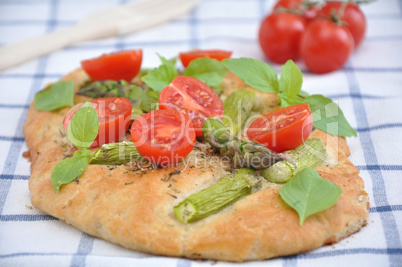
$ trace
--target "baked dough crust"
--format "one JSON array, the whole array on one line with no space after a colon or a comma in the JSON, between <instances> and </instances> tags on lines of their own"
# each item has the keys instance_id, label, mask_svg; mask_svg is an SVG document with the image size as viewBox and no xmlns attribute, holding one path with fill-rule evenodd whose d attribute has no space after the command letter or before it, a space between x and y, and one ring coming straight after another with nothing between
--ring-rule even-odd
<instances>
[{"instance_id":1,"label":"baked dough crust","mask_svg":"<svg viewBox=\"0 0 402 267\"><path fill-rule=\"evenodd\" d=\"M211 185L229 172L224 166L202 168L190 167L184 168L184 164L162 169L133 170L128 166L109 166L89 165L78 181L62 186L60 192L56 193L51 183L51 174L55 165L66 156L72 153L74 149L67 139L61 122L69 108L65 108L50 112L37 111L32 104L28 111L26 122L23 129L31 160L31 176L29 182L32 203L34 207L63 221L91 235L133 250L160 255L232 261L239 261L259 260L309 251L324 245L336 242L360 230L366 223L369 204L363 181L359 176L359 171L347 158L350 154L345 139L330 135L318 130L313 131L311 135L322 139L326 145L329 156L327 162L316 168L323 178L330 180L341 187L343 192L337 203L328 209L311 216L300 227L297 213L282 200L278 193L279 185L263 181L262 187L259 191L244 198L220 212L197 222L186 224L179 222L174 216L173 207L189 195ZM83 70L79 69L61 79L75 81L75 90L89 79ZM230 73L225 79L225 85L236 88L247 87ZM265 103L275 103L276 95L264 93ZM214 156L205 152L201 157L207 162ZM75 103L84 101L85 97L75 96ZM180 174L170 175L174 170L181 170Z\"/></svg>"}]
</instances>

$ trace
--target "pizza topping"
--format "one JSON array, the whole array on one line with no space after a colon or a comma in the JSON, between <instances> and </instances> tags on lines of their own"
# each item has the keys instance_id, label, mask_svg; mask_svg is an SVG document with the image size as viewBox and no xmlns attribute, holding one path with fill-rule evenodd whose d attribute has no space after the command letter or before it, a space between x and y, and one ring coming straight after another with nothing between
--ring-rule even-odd
<instances>
[{"instance_id":1,"label":"pizza topping","mask_svg":"<svg viewBox=\"0 0 402 267\"><path fill-rule=\"evenodd\" d=\"M227 72L227 70L222 64L222 63L215 59L207 58L197 58L190 63L181 75L185 76L189 76L197 79L203 82L212 87L220 85L223 79Z\"/></svg>"},{"instance_id":2,"label":"pizza topping","mask_svg":"<svg viewBox=\"0 0 402 267\"><path fill-rule=\"evenodd\" d=\"M106 80L116 80L114 81L123 80L129 82L139 73L142 61L142 50L140 49L138 50L126 50L105 54L97 58L85 60L81 62L81 66L90 77L93 81Z\"/></svg>"},{"instance_id":3,"label":"pizza topping","mask_svg":"<svg viewBox=\"0 0 402 267\"><path fill-rule=\"evenodd\" d=\"M291 150L284 153L284 157L288 159L286 161L279 162L268 168L261 171L261 175L266 179L271 182L278 183L284 183L286 182L297 173L306 168L313 168L321 164L325 160L327 156L327 152L323 143L320 138L310 138L300 146L294 150Z\"/></svg>"},{"instance_id":4,"label":"pizza topping","mask_svg":"<svg viewBox=\"0 0 402 267\"><path fill-rule=\"evenodd\" d=\"M77 93L77 94L86 96L97 99L97 98L114 97L120 97L122 96L128 98L131 102L133 107L138 108L145 112L148 112L156 108L159 96L159 93L155 91L147 86L143 84L135 83L129 83L123 80L118 81L108 80L103 81L97 81L89 84L81 88Z\"/></svg>"},{"instance_id":5,"label":"pizza topping","mask_svg":"<svg viewBox=\"0 0 402 267\"><path fill-rule=\"evenodd\" d=\"M42 90L35 94L34 101L35 108L42 111L51 111L62 107L69 106L74 106L73 96L74 97L74 81L60 81L55 83L54 83Z\"/></svg>"},{"instance_id":6,"label":"pizza topping","mask_svg":"<svg viewBox=\"0 0 402 267\"><path fill-rule=\"evenodd\" d=\"M125 134L129 127L131 117L131 113L132 109L131 102L127 98L121 97L113 97L109 98L102 98L96 99L91 101L92 106L96 109L96 112L99 118L99 134L97 135L95 140L88 138L93 142L90 147L97 147L107 143L115 142L120 140ZM82 104L78 104L69 111L66 115L63 121L63 125L67 132L72 117Z\"/></svg>"},{"instance_id":7,"label":"pizza topping","mask_svg":"<svg viewBox=\"0 0 402 267\"><path fill-rule=\"evenodd\" d=\"M115 143L105 144L100 147L91 158L89 161L89 164L104 165L119 165L137 160L143 160L143 158L138 151L133 142L128 142L124 141Z\"/></svg>"},{"instance_id":8,"label":"pizza topping","mask_svg":"<svg viewBox=\"0 0 402 267\"><path fill-rule=\"evenodd\" d=\"M182 75L185 76L189 76L197 79L212 87L219 87L223 79L227 72L227 70L222 64L222 63L214 59L208 58L201 58L193 61L189 65ZM156 91L160 92L174 80L179 74L175 66L175 60L169 60L159 55L162 64L158 67L149 71L146 75L141 78L143 82Z\"/></svg>"},{"instance_id":9,"label":"pizza topping","mask_svg":"<svg viewBox=\"0 0 402 267\"><path fill-rule=\"evenodd\" d=\"M250 115L255 101L255 92L245 89L236 90L226 98L223 104L224 109L224 113L222 121L225 126L229 128L230 132L235 136L242 133L242 129L246 121Z\"/></svg>"},{"instance_id":10,"label":"pizza topping","mask_svg":"<svg viewBox=\"0 0 402 267\"><path fill-rule=\"evenodd\" d=\"M159 108L163 110L171 109L180 111L190 118L194 127L197 136L202 136L202 132L201 128L203 123L207 118L212 116L221 117L223 116L223 106L222 102L218 96L209 86L197 79L185 76L179 76L174 79L169 86L165 87L162 91L159 98Z\"/></svg>"},{"instance_id":11,"label":"pizza topping","mask_svg":"<svg viewBox=\"0 0 402 267\"><path fill-rule=\"evenodd\" d=\"M204 122L202 130L204 139L214 147L219 148L222 156L226 156L232 158L236 167L250 167L258 170L267 168L280 161L284 161L284 158L259 143L248 140L241 140L233 136L228 129L223 124L219 118L210 117Z\"/></svg>"},{"instance_id":12,"label":"pizza topping","mask_svg":"<svg viewBox=\"0 0 402 267\"><path fill-rule=\"evenodd\" d=\"M175 214L178 220L184 223L187 223L199 220L218 212L242 198L259 189L261 178L254 170L243 168L238 171L233 177L223 177L215 184L196 193L191 195L174 207Z\"/></svg>"},{"instance_id":13,"label":"pizza topping","mask_svg":"<svg viewBox=\"0 0 402 267\"><path fill-rule=\"evenodd\" d=\"M161 92L163 88L170 84L173 79L178 76L178 72L175 66L176 60L168 60L162 56L158 55L162 63L160 66L151 70L145 75L141 78L142 81L157 92Z\"/></svg>"},{"instance_id":14,"label":"pizza topping","mask_svg":"<svg viewBox=\"0 0 402 267\"><path fill-rule=\"evenodd\" d=\"M150 161L163 166L175 164L185 158L191 151L195 143L195 133L191 122L188 117L184 114L175 110L155 110L138 117L133 123L131 129L131 139L141 155L146 159Z\"/></svg>"},{"instance_id":15,"label":"pizza topping","mask_svg":"<svg viewBox=\"0 0 402 267\"><path fill-rule=\"evenodd\" d=\"M307 217L318 212L325 210L335 204L342 193L341 188L337 185L328 180L321 178L317 171L311 168L305 168L294 176L294 177L281 188L279 189L279 193L282 199L298 213L300 221L300 225L302 225Z\"/></svg>"},{"instance_id":16,"label":"pizza topping","mask_svg":"<svg viewBox=\"0 0 402 267\"><path fill-rule=\"evenodd\" d=\"M126 82L135 78L124 74L118 82L116 76L92 83L80 89L79 94L99 99L78 105L70 110L63 122L68 138L78 149L71 158L66 158L56 165L51 175L54 188L58 193L61 186L79 178L88 164L119 165L132 162L138 166L147 163L155 167L175 164L185 158L194 148L196 135L203 136L208 143L220 150L221 155L230 157L236 166L256 169L241 169L232 177L224 177L217 183L192 195L173 208L178 220L187 223L201 219L219 211L259 189L261 178L254 170L259 170L268 181L280 183L287 182L279 191L282 199L298 212L301 226L308 216L332 206L342 193L338 185L322 178L312 169L322 163L327 154L321 139L315 138L307 139L313 126L333 134L352 136L356 134L344 117L338 106L331 100L320 95L308 95L301 91L302 74L293 61L288 61L282 68L279 81L274 69L264 63L251 59L225 59L222 64L219 60L201 57L191 61L182 76L178 76L175 59L168 60L160 56L162 63L159 67L150 71L141 78L148 86ZM276 93L283 109L263 115L252 123L247 132L247 137L255 141L237 139L252 109L255 101L255 93L246 89L234 91L223 103L209 86L222 87L222 80L228 69L259 91ZM54 83L51 88L37 94L35 104L38 109L51 110L62 105L57 101L50 106L48 102L56 90L72 94L73 83ZM127 131L131 116L135 118L131 128L131 142L110 143L120 140ZM96 59L105 62L108 68L117 62L107 56ZM338 122L340 129L327 128L328 122ZM93 155L87 148L102 145ZM170 185L172 192L181 193L178 189ZM123 57L127 59L127 55L118 54L109 57ZM169 173L169 179L179 171ZM318 111L319 115L312 115L312 111ZM160 109L154 110L157 102ZM219 118L226 114L224 121ZM286 150L285 154L276 154ZM135 104L134 110L130 102Z\"/></svg>"},{"instance_id":17,"label":"pizza topping","mask_svg":"<svg viewBox=\"0 0 402 267\"><path fill-rule=\"evenodd\" d=\"M254 88L263 92L269 92L277 94L282 107L285 107L298 104L309 104L313 117L313 126L321 130L331 134L346 137L357 136L356 132L350 125L337 105L332 100L321 95L312 95L310 96L301 90L303 80L301 72L294 62L290 60L285 63L282 67L279 81L275 70L267 64L257 60L248 58L239 58L237 59L226 59L222 61L226 68L227 68L247 84ZM327 127L329 122L337 122L337 127ZM326 112L329 108L330 112Z\"/></svg>"},{"instance_id":18,"label":"pizza topping","mask_svg":"<svg viewBox=\"0 0 402 267\"><path fill-rule=\"evenodd\" d=\"M81 150L75 152L72 158L66 158L58 163L53 170L51 176L52 180L52 184L56 192L59 192L61 185L69 183L74 180L78 179L79 177L84 171L88 163L89 158L91 157L89 148L94 141L97 135L98 135L99 121L97 113L90 102L86 102L74 112L71 117L70 123L67 129L67 136L74 145Z\"/></svg>"},{"instance_id":19,"label":"pizza topping","mask_svg":"<svg viewBox=\"0 0 402 267\"><path fill-rule=\"evenodd\" d=\"M270 149L276 152L281 152L294 149L300 146L309 136L312 130L312 126L313 118L308 104L300 104L298 105L290 106L264 114L252 122L247 130L247 137L266 146Z\"/></svg>"},{"instance_id":20,"label":"pizza topping","mask_svg":"<svg viewBox=\"0 0 402 267\"><path fill-rule=\"evenodd\" d=\"M187 67L193 60L201 58L212 58L217 60L220 61L224 59L229 58L231 57L232 53L231 51L219 50L202 50L196 49L191 51L185 52L181 52L179 55L181 61L184 67Z\"/></svg>"}]
</instances>

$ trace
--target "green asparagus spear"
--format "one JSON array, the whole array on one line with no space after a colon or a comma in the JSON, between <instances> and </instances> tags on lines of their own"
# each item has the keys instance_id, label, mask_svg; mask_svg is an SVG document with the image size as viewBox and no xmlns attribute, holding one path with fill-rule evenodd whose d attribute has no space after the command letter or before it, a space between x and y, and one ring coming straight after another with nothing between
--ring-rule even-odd
<instances>
[{"instance_id":1,"label":"green asparagus spear","mask_svg":"<svg viewBox=\"0 0 402 267\"><path fill-rule=\"evenodd\" d=\"M111 143L102 145L89 160L89 164L104 165L119 165L135 160L139 160L143 159L139 153L135 146L132 142L128 142L122 141L124 142Z\"/></svg>"},{"instance_id":2,"label":"green asparagus spear","mask_svg":"<svg viewBox=\"0 0 402 267\"><path fill-rule=\"evenodd\" d=\"M240 90L236 90L227 97L223 104L224 110L224 115L222 120L224 125L229 128L229 129L234 136L238 136L239 132L241 134L243 125L251 113L255 100L255 92L245 89Z\"/></svg>"},{"instance_id":3,"label":"green asparagus spear","mask_svg":"<svg viewBox=\"0 0 402 267\"><path fill-rule=\"evenodd\" d=\"M108 80L103 81L97 81L85 86L78 91L77 94L84 95L92 98L113 97L124 97L128 98L132 102L133 108L140 108L144 112L148 112L156 108L158 103L159 93L155 91L147 86L143 84L137 83L128 83L124 80L118 81Z\"/></svg>"},{"instance_id":4,"label":"green asparagus spear","mask_svg":"<svg viewBox=\"0 0 402 267\"><path fill-rule=\"evenodd\" d=\"M96 81L85 86L80 89L76 94L84 95L92 98L111 97L124 96L128 93L133 89L136 91L137 85L130 84L123 80L119 81L109 80L105 80L103 81Z\"/></svg>"},{"instance_id":5,"label":"green asparagus spear","mask_svg":"<svg viewBox=\"0 0 402 267\"><path fill-rule=\"evenodd\" d=\"M254 170L243 168L236 173L233 178L229 177L223 177L215 184L188 197L173 208L177 219L184 223L187 223L202 219L210 215L218 212L230 205L234 203L241 198L250 194L257 190L260 184L260 177Z\"/></svg>"},{"instance_id":6,"label":"green asparagus spear","mask_svg":"<svg viewBox=\"0 0 402 267\"><path fill-rule=\"evenodd\" d=\"M223 156L233 157L234 165L238 167L251 167L258 170L267 168L280 161L285 160L280 155L270 150L259 143L248 140L240 140L232 135L219 118L211 117L204 122L202 129L204 138L214 147L220 148L222 157Z\"/></svg>"},{"instance_id":7,"label":"green asparagus spear","mask_svg":"<svg viewBox=\"0 0 402 267\"><path fill-rule=\"evenodd\" d=\"M279 162L268 168L261 171L262 176L266 179L271 182L280 183L286 183L289 179L302 170L306 168L313 168L321 164L327 156L327 152L323 143L320 138L310 138L303 144L294 150L288 151L286 153L289 158L295 163L293 164L287 161Z\"/></svg>"}]
</instances>

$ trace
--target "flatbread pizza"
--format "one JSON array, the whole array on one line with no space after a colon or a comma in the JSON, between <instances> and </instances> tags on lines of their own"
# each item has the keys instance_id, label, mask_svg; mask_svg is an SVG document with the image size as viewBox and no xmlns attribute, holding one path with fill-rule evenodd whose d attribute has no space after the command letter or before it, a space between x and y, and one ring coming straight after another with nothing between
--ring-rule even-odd
<instances>
[{"instance_id":1,"label":"flatbread pizza","mask_svg":"<svg viewBox=\"0 0 402 267\"><path fill-rule=\"evenodd\" d=\"M241 262L295 254L309 251L325 245L334 243L358 231L366 224L369 203L359 171L348 159L350 151L344 138L316 129L311 132L309 139L319 139L325 147L326 157L314 170L324 179L338 186L342 192L334 205L306 217L301 225L298 212L283 199L279 190L285 185L261 178L258 170L258 188L199 220L184 222L175 213L175 207L191 196L216 184L224 177L233 177L239 169L230 161L224 161L220 151L202 138L198 137L189 155L182 161L165 167L148 161L136 160L118 165L109 164L103 165L89 164L77 179L62 185L57 193L52 182L52 173L58 163L71 156L78 150L69 140L63 121L71 107L65 107L50 111L40 111L32 104L28 111L26 122L23 129L30 156L31 172L29 183L32 204L36 208L88 234L136 251L159 255L197 259L208 259ZM227 73L222 83L223 91L219 96L224 100L236 90L245 89L257 93L255 105L265 112L279 109L277 94L260 92L246 84L232 73ZM74 82L74 104L83 103L92 99L75 93L91 81L84 69L78 69L65 76L61 80ZM130 142L130 131L119 141ZM98 148L89 148L94 154Z\"/></svg>"}]
</instances>

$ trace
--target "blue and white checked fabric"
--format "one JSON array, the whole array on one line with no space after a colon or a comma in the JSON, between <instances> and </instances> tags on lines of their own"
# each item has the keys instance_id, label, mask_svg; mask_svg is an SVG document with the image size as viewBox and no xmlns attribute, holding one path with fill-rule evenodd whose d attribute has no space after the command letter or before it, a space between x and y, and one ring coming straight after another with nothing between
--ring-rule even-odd
<instances>
[{"instance_id":1,"label":"blue and white checked fabric","mask_svg":"<svg viewBox=\"0 0 402 267\"><path fill-rule=\"evenodd\" d=\"M176 56L178 52L198 48L220 48L234 51L233 57L250 57L264 60L256 38L259 24L262 18L274 4L274 0L203 0L191 14L151 29L127 36L85 43L71 47L0 73L0 266L209 266L214 262L161 257L131 251L92 237L32 208L28 187L30 164L21 154L27 150L22 131L29 105L35 93L47 83L56 80L68 72L78 67L80 60L117 50L142 48L144 52L143 67L156 67L159 63L156 52L168 58ZM347 139L352 153L350 159L359 168L370 198L370 212L367 226L357 233L339 243L299 255L243 264L245 266L402 266L402 115L402 0L379 0L362 7L368 19L368 31L364 43L354 54L342 70L320 76L309 73L301 62L297 62L305 74L303 89L311 93L322 93L336 100L360 136ZM0 45L24 39L70 25L91 12L125 1L89 0L0 0ZM217 266L231 266L231 263L217 262ZM279 66L274 66L279 72Z\"/></svg>"}]
</instances>

